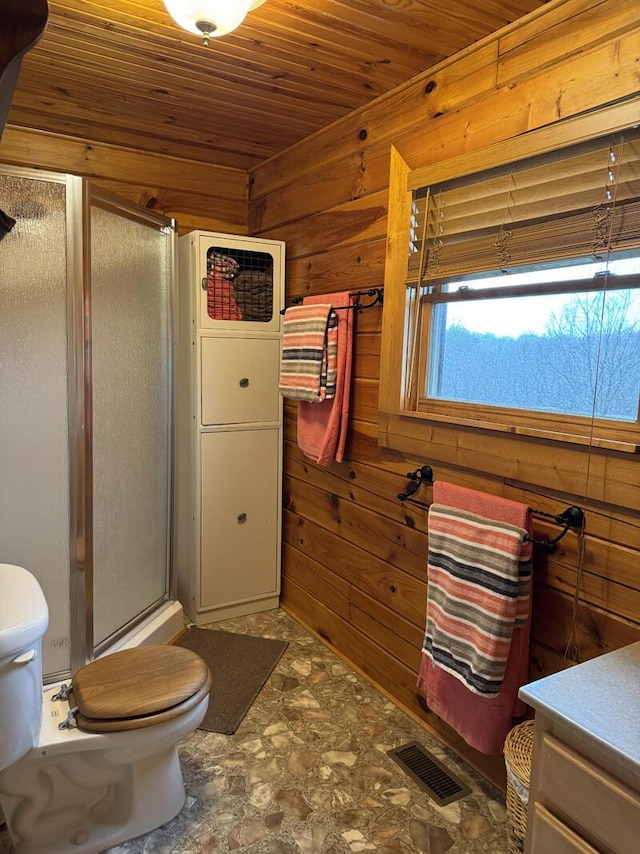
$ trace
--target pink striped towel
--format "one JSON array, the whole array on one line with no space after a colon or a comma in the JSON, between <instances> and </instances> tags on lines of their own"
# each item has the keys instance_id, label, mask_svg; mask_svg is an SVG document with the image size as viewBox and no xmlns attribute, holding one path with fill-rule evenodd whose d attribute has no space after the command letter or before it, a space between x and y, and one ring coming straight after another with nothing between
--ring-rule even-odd
<instances>
[{"instance_id":1,"label":"pink striped towel","mask_svg":"<svg viewBox=\"0 0 640 854\"><path fill-rule=\"evenodd\" d=\"M353 309L336 310L338 319L337 336L337 370L335 395L333 399L314 404L303 401L299 402L298 411L297 432L298 444L305 455L319 464L327 466L334 460L340 463L343 459L347 433L349 413L353 336ZM331 295L331 300L334 306L346 306L351 304L353 299L348 291ZM304 305L321 303L327 300L328 296L305 297Z\"/></svg>"},{"instance_id":2,"label":"pink striped towel","mask_svg":"<svg viewBox=\"0 0 640 854\"><path fill-rule=\"evenodd\" d=\"M434 662L465 683L469 690L481 695L496 696L499 692L506 668L516 618L520 583L519 564L521 548L526 531L515 526L444 505L432 504L429 513L429 530L427 615L426 634L423 650Z\"/></svg>"},{"instance_id":3,"label":"pink striped towel","mask_svg":"<svg viewBox=\"0 0 640 854\"><path fill-rule=\"evenodd\" d=\"M284 317L279 389L283 396L292 399L317 403L335 394L336 373L337 323L331 304L326 302L313 305L296 305L287 309Z\"/></svg>"},{"instance_id":4,"label":"pink striped towel","mask_svg":"<svg viewBox=\"0 0 640 854\"><path fill-rule=\"evenodd\" d=\"M417 685L424 693L430 710L457 731L469 745L483 753L502 754L505 737L513 725L513 717L524 713L526 707L518 698L518 688L528 680L530 619L531 542L522 543L518 564L518 588L513 625L503 678L497 696L482 695L472 691L465 682L435 661L424 650ZM531 510L523 504L444 482L435 482L433 496L434 503L482 517L487 520L501 522L531 534ZM510 607L513 614L513 602Z\"/></svg>"}]
</instances>

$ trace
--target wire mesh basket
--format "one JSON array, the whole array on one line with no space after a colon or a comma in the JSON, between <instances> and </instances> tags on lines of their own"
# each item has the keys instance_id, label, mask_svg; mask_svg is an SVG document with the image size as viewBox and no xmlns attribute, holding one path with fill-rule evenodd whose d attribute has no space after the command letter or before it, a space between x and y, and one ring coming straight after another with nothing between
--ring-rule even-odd
<instances>
[{"instance_id":1,"label":"wire mesh basket","mask_svg":"<svg viewBox=\"0 0 640 854\"><path fill-rule=\"evenodd\" d=\"M534 730L534 721L527 720L513 728L507 736L504 746L504 754L507 776L507 783L506 804L508 820L508 854L523 854L525 845L530 778Z\"/></svg>"},{"instance_id":2,"label":"wire mesh basket","mask_svg":"<svg viewBox=\"0 0 640 854\"><path fill-rule=\"evenodd\" d=\"M273 318L273 256L267 252L212 245L207 254L207 277L203 284L207 292L207 313L213 320L258 322L267 323Z\"/></svg>"}]
</instances>

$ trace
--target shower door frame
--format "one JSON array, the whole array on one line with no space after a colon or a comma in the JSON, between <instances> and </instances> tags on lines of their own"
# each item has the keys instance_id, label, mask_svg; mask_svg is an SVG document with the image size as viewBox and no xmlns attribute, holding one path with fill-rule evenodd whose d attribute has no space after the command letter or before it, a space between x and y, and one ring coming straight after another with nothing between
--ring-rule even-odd
<instances>
[{"instance_id":1,"label":"shower door frame","mask_svg":"<svg viewBox=\"0 0 640 854\"><path fill-rule=\"evenodd\" d=\"M67 281L73 281L73 305L69 305L68 317L73 326L69 339L70 345L69 398L69 449L72 472L70 480L70 569L71 623L71 668L72 672L109 648L152 614L167 600L177 598L177 582L172 564L173 512L174 371L173 348L177 274L177 230L175 220L147 211L96 187L88 179L70 175L68 213L72 223L81 223L81 237L78 241L78 229L67 226L68 258L74 269ZM168 235L170 280L169 311L167 330L167 408L168 430L167 465L167 531L165 592L162 596L96 646L94 642L93 468L93 415L91 302L91 210L93 205Z\"/></svg>"},{"instance_id":2,"label":"shower door frame","mask_svg":"<svg viewBox=\"0 0 640 854\"><path fill-rule=\"evenodd\" d=\"M65 185L66 255L68 437L69 487L69 525L70 673L103 653L152 615L167 601L177 599L177 581L172 563L173 533L174 438L175 434L173 345L177 294L177 228L175 220L146 210L95 187L89 179L72 174L0 164L0 175L51 182ZM167 530L165 593L95 647L94 640L93 470L92 461L93 439L93 413L91 307L91 209L93 205L162 232L168 236L170 289L168 302L167 345L167 412L168 424L167 471ZM46 674L45 681L54 681L70 676L68 671Z\"/></svg>"}]
</instances>

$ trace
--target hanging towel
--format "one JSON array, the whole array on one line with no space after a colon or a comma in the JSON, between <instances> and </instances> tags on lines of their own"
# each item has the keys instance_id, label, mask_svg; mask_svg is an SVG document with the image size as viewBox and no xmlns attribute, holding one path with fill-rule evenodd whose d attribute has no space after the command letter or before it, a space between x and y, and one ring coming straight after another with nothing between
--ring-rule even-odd
<instances>
[{"instance_id":1,"label":"hanging towel","mask_svg":"<svg viewBox=\"0 0 640 854\"><path fill-rule=\"evenodd\" d=\"M344 309L336 312L338 321L337 330L337 365L335 397L316 404L301 401L298 407L297 436L299 446L305 455L319 464L327 466L334 460L341 462L344 456L349 414L353 335L353 309ZM339 306L351 305L353 299L348 291L331 295L333 304ZM304 305L320 304L327 300L327 296L305 298Z\"/></svg>"},{"instance_id":2,"label":"hanging towel","mask_svg":"<svg viewBox=\"0 0 640 854\"><path fill-rule=\"evenodd\" d=\"M509 585L511 605L506 607L510 619L513 613L513 628L504 671L499 690L495 696L488 696L477 693L457 674L441 666L424 649L417 686L425 695L427 703L431 711L456 730L471 746L486 754L502 754L504 740L513 724L513 717L524 713L526 707L517 697L519 687L528 681L530 620L531 542L522 543L517 563L517 593L513 604L513 574ZM433 495L434 503L488 520L490 528L497 522L511 526L522 533L531 534L531 514L527 505L442 482L435 482Z\"/></svg>"},{"instance_id":3,"label":"hanging towel","mask_svg":"<svg viewBox=\"0 0 640 854\"><path fill-rule=\"evenodd\" d=\"M282 355L280 373L279 390L283 396L301 401L307 401L316 404L335 393L337 319L330 303L326 302L320 304L292 306L286 310L283 325ZM331 337L330 327L333 331Z\"/></svg>"},{"instance_id":4,"label":"hanging towel","mask_svg":"<svg viewBox=\"0 0 640 854\"><path fill-rule=\"evenodd\" d=\"M338 314L332 309L327 325L327 340L321 375L321 389L320 400L330 399L335 397L336 389L338 360Z\"/></svg>"},{"instance_id":5,"label":"hanging towel","mask_svg":"<svg viewBox=\"0 0 640 854\"><path fill-rule=\"evenodd\" d=\"M432 504L429 513L428 587L426 636L423 651L438 665L465 683L469 690L485 696L495 696L499 693L506 669L516 617L519 586L519 559L525 530L445 505Z\"/></svg>"},{"instance_id":6,"label":"hanging towel","mask_svg":"<svg viewBox=\"0 0 640 854\"><path fill-rule=\"evenodd\" d=\"M441 481L434 484L433 498L434 502L463 510L517 527L530 537L532 532L531 510L527 504ZM529 618L531 602L532 543L527 539L521 543L518 570L519 585L515 623L516 627L524 626Z\"/></svg>"}]
</instances>

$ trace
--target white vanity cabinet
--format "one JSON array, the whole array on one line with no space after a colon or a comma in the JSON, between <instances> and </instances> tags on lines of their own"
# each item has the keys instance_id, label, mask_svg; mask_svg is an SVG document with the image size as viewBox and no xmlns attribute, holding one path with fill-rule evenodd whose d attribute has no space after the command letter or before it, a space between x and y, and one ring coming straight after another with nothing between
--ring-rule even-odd
<instances>
[{"instance_id":1,"label":"white vanity cabinet","mask_svg":"<svg viewBox=\"0 0 640 854\"><path fill-rule=\"evenodd\" d=\"M520 688L520 696L536 710L535 729L527 823L526 854L636 854L640 849L640 728L637 721L640 704L640 643L635 643Z\"/></svg>"},{"instance_id":2,"label":"white vanity cabinet","mask_svg":"<svg viewBox=\"0 0 640 854\"><path fill-rule=\"evenodd\" d=\"M281 342L281 310L284 298L284 246L282 242L195 230L179 239L179 285L176 340L176 485L174 557L178 576L178 598L196 626L279 606L282 484L282 402L278 389Z\"/></svg>"}]
</instances>

